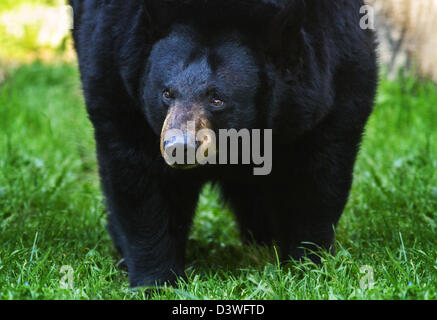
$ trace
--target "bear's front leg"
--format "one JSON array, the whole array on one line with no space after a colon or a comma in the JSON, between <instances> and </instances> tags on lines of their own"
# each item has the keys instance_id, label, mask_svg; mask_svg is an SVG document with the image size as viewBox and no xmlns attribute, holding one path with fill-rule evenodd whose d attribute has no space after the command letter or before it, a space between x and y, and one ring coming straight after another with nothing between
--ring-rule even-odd
<instances>
[{"instance_id":1,"label":"bear's front leg","mask_svg":"<svg viewBox=\"0 0 437 320\"><path fill-rule=\"evenodd\" d=\"M117 248L121 252L128 270L131 287L161 285L165 283L174 284L178 277L184 277L185 248L190 225L197 201L200 186L187 186L187 180L183 185L179 179L158 175L143 170L137 170L133 167L127 168L121 177L120 171L102 170L104 188L110 213L108 227Z\"/></svg>"},{"instance_id":2,"label":"bear's front leg","mask_svg":"<svg viewBox=\"0 0 437 320\"><path fill-rule=\"evenodd\" d=\"M359 130L339 131L323 127L320 132L316 131L296 146L295 155L291 162L284 164L284 168L288 165L288 175L290 182L282 185L272 197L276 197L275 206L275 212L279 215L278 220L282 228L278 226L278 235L283 259L291 258L298 260L306 256L316 263L320 263L320 256L314 252L322 249L334 254L335 228L347 202L353 179L353 170L361 134Z\"/></svg>"},{"instance_id":3,"label":"bear's front leg","mask_svg":"<svg viewBox=\"0 0 437 320\"><path fill-rule=\"evenodd\" d=\"M335 229L339 218L343 210L343 205L335 206L334 207L314 205L310 207L295 207L291 216L287 222L289 228L288 233L284 235L280 242L281 246L282 260L287 260L291 258L295 260L300 260L305 257L316 263L321 263L320 257L318 252L321 250L334 254L335 236Z\"/></svg>"}]
</instances>

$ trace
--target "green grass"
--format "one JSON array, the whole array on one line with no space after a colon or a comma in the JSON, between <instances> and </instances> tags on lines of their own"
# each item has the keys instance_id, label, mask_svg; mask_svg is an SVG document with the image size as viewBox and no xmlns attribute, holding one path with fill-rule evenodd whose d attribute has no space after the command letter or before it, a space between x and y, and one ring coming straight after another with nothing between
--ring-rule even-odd
<instances>
[{"instance_id":1,"label":"green grass","mask_svg":"<svg viewBox=\"0 0 437 320\"><path fill-rule=\"evenodd\" d=\"M59 5L59 3L67 3L67 1L51 0L3 0L0 4L0 11L13 9L14 8L20 5L25 4L46 5L50 5L52 6Z\"/></svg>"},{"instance_id":2,"label":"green grass","mask_svg":"<svg viewBox=\"0 0 437 320\"><path fill-rule=\"evenodd\" d=\"M97 176L92 129L86 115L75 64L44 65L36 63L22 66L8 74L4 83L0 84L0 299L314 299L436 299L437 279L436 227L437 217L437 147L436 143L437 91L435 85L410 78L402 78L395 82L382 79L375 112L370 121L355 172L355 180L350 199L337 231L337 256L323 256L324 264L320 267L307 262L278 267L273 250L241 246L232 213L221 205L216 191L207 185L201 196L187 254L188 283L183 283L177 288L129 290L126 272L118 268L119 259L105 229L105 210ZM374 288L360 288L360 268L367 265L374 269ZM73 267L73 289L60 288L61 268L64 264Z\"/></svg>"},{"instance_id":3,"label":"green grass","mask_svg":"<svg viewBox=\"0 0 437 320\"><path fill-rule=\"evenodd\" d=\"M70 38L68 29L70 22L67 15L66 0L2 0L0 3L0 44L0 57L9 64L19 62L27 62L37 60L51 61L55 59L62 60L68 59L72 60L72 41Z\"/></svg>"}]
</instances>

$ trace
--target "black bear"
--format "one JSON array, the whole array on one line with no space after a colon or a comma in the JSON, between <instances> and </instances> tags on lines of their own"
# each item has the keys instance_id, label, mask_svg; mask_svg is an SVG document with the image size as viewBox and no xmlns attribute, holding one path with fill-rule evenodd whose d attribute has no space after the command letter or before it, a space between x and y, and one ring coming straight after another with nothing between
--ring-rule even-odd
<instances>
[{"instance_id":1,"label":"black bear","mask_svg":"<svg viewBox=\"0 0 437 320\"><path fill-rule=\"evenodd\" d=\"M184 259L187 237L201 188L208 181L219 185L223 198L232 206L244 240L278 245L283 260L307 257L319 262L312 249L321 248L333 252L334 229L344 209L351 187L354 164L367 120L372 110L377 83L376 46L374 32L359 25L363 19L363 0L331 1L315 0L70 0L74 10L74 37L88 113L94 126L100 177L109 210L108 227L115 244L125 260L132 286L174 283L179 276L184 276ZM262 175L254 175L254 166L240 163L227 165L169 162L175 150L184 155L205 145L222 129L271 130L271 143L267 140L252 148L272 151L273 166ZM191 123L194 130L208 130L204 140L193 140L188 134L187 123ZM210 159L230 150L218 148L218 153L206 154ZM168 137L167 132L177 128L181 134Z\"/></svg>"}]
</instances>

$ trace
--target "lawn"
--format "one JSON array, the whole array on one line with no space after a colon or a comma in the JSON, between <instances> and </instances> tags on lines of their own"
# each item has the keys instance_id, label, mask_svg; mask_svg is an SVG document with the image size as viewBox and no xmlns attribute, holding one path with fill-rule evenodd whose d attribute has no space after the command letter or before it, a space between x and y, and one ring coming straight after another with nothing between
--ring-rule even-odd
<instances>
[{"instance_id":1,"label":"lawn","mask_svg":"<svg viewBox=\"0 0 437 320\"><path fill-rule=\"evenodd\" d=\"M437 90L434 84L408 77L401 77L396 81L382 79L374 113L369 123L355 172L354 186L346 209L337 230L337 256L324 256L322 267L305 262L278 266L274 249L241 245L231 210L221 204L217 192L207 185L201 195L187 251L187 283L180 283L179 288L143 289L129 289L126 271L119 266L120 258L115 251L106 230L105 211L97 173L92 128L86 115L76 65L72 63L31 63L8 71L0 84L0 299L437 299L437 252L436 248L437 204L437 147L436 142Z\"/></svg>"}]
</instances>

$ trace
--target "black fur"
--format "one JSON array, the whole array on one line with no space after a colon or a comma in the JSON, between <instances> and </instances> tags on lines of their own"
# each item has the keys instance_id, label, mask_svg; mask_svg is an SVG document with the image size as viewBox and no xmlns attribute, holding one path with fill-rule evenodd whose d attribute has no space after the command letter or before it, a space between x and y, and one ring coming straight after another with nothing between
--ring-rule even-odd
<instances>
[{"instance_id":1,"label":"black fur","mask_svg":"<svg viewBox=\"0 0 437 320\"><path fill-rule=\"evenodd\" d=\"M110 213L109 230L128 267L131 285L150 285L173 281L184 274L184 257L187 237L201 187L208 180L220 185L224 197L233 207L244 238L266 243L279 243L283 259L303 257L306 248L314 248L308 242L332 251L335 227L344 208L351 187L353 167L366 122L371 112L377 83L377 72L374 33L359 28L361 0L181 0L177 1L71 0L75 15L74 36L88 112L94 126L101 180ZM273 172L267 176L251 176L251 170L241 166L206 166L186 171L173 169L166 165L160 154L159 136L166 109L158 97L168 81L192 100L199 96L198 88L206 76L228 99L228 107L220 112L208 109L208 115L215 128L273 128ZM234 82L215 79L218 73L237 77ZM181 69L175 67L181 63L185 66ZM206 58L207 64L198 63Z\"/></svg>"}]
</instances>

